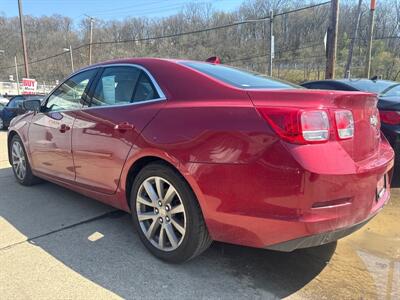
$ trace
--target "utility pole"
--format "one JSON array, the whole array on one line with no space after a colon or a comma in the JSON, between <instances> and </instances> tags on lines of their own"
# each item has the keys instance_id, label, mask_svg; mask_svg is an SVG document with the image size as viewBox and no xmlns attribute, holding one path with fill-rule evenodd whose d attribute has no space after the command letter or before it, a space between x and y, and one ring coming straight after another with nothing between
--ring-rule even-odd
<instances>
[{"instance_id":1,"label":"utility pole","mask_svg":"<svg viewBox=\"0 0 400 300\"><path fill-rule=\"evenodd\" d=\"M348 58L345 69L344 76L346 78L350 78L351 76L351 68L353 55L353 51L354 47L358 34L359 26L361 17L361 13L362 5L363 0L359 0L357 13L356 22L355 24L351 42L350 43Z\"/></svg>"},{"instance_id":2,"label":"utility pole","mask_svg":"<svg viewBox=\"0 0 400 300\"><path fill-rule=\"evenodd\" d=\"M366 58L365 70L365 74L366 78L370 78L371 65L372 45L374 32L375 14L376 4L376 0L371 0L370 5L370 21L368 33L368 42Z\"/></svg>"},{"instance_id":3,"label":"utility pole","mask_svg":"<svg viewBox=\"0 0 400 300\"><path fill-rule=\"evenodd\" d=\"M19 15L21 34L22 42L24 59L25 73L26 78L29 78L29 65L27 53L26 41L25 34L23 17L22 2L22 0L18 0Z\"/></svg>"},{"instance_id":4,"label":"utility pole","mask_svg":"<svg viewBox=\"0 0 400 300\"><path fill-rule=\"evenodd\" d=\"M92 63L92 50L93 34L93 26L94 18L90 16L86 16L89 17L90 21L90 26L89 24L90 28L89 43L89 65L93 64Z\"/></svg>"},{"instance_id":5,"label":"utility pole","mask_svg":"<svg viewBox=\"0 0 400 300\"><path fill-rule=\"evenodd\" d=\"M20 94L19 83L18 67L17 61L17 57L16 54L14 58L15 66L16 77L17 89L18 95Z\"/></svg>"},{"instance_id":6,"label":"utility pole","mask_svg":"<svg viewBox=\"0 0 400 300\"><path fill-rule=\"evenodd\" d=\"M275 47L274 32L274 28L273 24L274 16L273 10L270 10L270 52L269 71L269 76L272 76L273 74L273 61L275 53Z\"/></svg>"},{"instance_id":7,"label":"utility pole","mask_svg":"<svg viewBox=\"0 0 400 300\"><path fill-rule=\"evenodd\" d=\"M69 50L70 54L71 66L72 72L74 72L74 63L73 58L72 47L70 44Z\"/></svg>"},{"instance_id":8,"label":"utility pole","mask_svg":"<svg viewBox=\"0 0 400 300\"><path fill-rule=\"evenodd\" d=\"M327 58L325 78L327 79L331 79L335 78L336 67L335 66L336 62L337 44L338 27L339 9L339 0L331 0L331 15L330 24L328 28L327 37Z\"/></svg>"}]
</instances>

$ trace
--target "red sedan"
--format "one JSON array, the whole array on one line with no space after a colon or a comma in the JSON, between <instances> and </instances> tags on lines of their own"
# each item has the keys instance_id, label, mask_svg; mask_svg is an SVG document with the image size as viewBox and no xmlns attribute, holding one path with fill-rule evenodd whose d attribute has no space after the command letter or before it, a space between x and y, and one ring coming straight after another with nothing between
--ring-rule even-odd
<instances>
[{"instance_id":1,"label":"red sedan","mask_svg":"<svg viewBox=\"0 0 400 300\"><path fill-rule=\"evenodd\" d=\"M286 251L332 242L354 231L370 220L389 201L394 152L380 132L380 124L375 95L359 92L319 91L307 90L257 74L218 64L190 61L143 58L112 61L88 67L73 74L51 92L40 108L38 102L29 101L24 104L35 110L12 120L8 136L9 156L16 178L22 185L31 185L41 178L61 185L131 213L140 238L152 254L171 263L187 261L203 252L213 240L249 246Z\"/></svg>"}]
</instances>

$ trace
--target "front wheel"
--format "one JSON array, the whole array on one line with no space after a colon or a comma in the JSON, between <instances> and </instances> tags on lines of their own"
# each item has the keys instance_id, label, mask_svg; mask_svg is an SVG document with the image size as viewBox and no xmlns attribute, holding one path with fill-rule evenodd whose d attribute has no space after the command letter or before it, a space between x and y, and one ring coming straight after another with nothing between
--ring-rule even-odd
<instances>
[{"instance_id":1,"label":"front wheel","mask_svg":"<svg viewBox=\"0 0 400 300\"><path fill-rule=\"evenodd\" d=\"M15 135L12 139L10 145L9 143L11 158L12 166L14 174L18 182L23 185L29 186L34 184L40 181L37 177L33 175L22 141L18 135Z\"/></svg>"},{"instance_id":2,"label":"front wheel","mask_svg":"<svg viewBox=\"0 0 400 300\"><path fill-rule=\"evenodd\" d=\"M174 263L181 263L189 260L200 254L208 248L212 241L208 233L197 199L184 178L173 169L166 165L161 163L153 163L143 168L136 178L132 187L130 203L132 212L133 221L143 243L150 252L157 257L163 260Z\"/></svg>"}]
</instances>

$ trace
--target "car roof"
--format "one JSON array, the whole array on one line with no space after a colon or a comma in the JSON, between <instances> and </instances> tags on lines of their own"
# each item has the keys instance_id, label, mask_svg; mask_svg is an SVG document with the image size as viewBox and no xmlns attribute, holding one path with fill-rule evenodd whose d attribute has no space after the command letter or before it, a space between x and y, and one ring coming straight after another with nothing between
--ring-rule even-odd
<instances>
[{"instance_id":1,"label":"car roof","mask_svg":"<svg viewBox=\"0 0 400 300\"><path fill-rule=\"evenodd\" d=\"M175 59L155 58L144 57L140 58L127 58L111 60L103 62L83 68L68 76L70 77L87 70L98 67L118 65L137 65L144 68L154 79L167 99L186 100L190 98L200 99L209 97L212 90L214 96L219 94L217 90L220 92L224 91L225 95L231 95L232 99L243 97L245 91L217 80L218 79L211 79L206 75L184 65L183 62L193 62L193 60L181 59ZM211 64L211 63L199 61L205 64ZM196 82L195 86L192 85Z\"/></svg>"},{"instance_id":2,"label":"car roof","mask_svg":"<svg viewBox=\"0 0 400 300\"><path fill-rule=\"evenodd\" d=\"M397 82L389 80L385 80L379 79L375 80L364 78L353 78L349 79L338 79L334 81L337 81L346 83L357 82L367 82L380 83L384 82L385 83L391 83L396 84Z\"/></svg>"},{"instance_id":3,"label":"car roof","mask_svg":"<svg viewBox=\"0 0 400 300\"><path fill-rule=\"evenodd\" d=\"M169 64L178 65L182 67L186 67L181 63L190 62L194 62L208 64L212 64L212 63L204 61L185 59L161 58L149 57L141 57L139 58L128 58L116 59L105 61L95 64L88 66L76 71L74 74L78 73L85 70L97 67L107 66L111 65L130 64L136 64L147 68L148 65L165 65L165 63Z\"/></svg>"},{"instance_id":4,"label":"car roof","mask_svg":"<svg viewBox=\"0 0 400 300\"><path fill-rule=\"evenodd\" d=\"M105 65L120 64L135 64L144 65L149 63L166 62L177 63L181 62L190 61L191 60L177 59L162 58L146 57L142 57L138 58L126 58L116 59L105 61L92 65L86 67L82 69L80 70L82 70L98 66L100 67Z\"/></svg>"},{"instance_id":5,"label":"car roof","mask_svg":"<svg viewBox=\"0 0 400 300\"><path fill-rule=\"evenodd\" d=\"M341 78L343 79L328 79L316 80L308 81L301 84L323 82L339 82L343 83L362 82L371 82L376 83L383 82L396 84L399 82L388 80L380 80L382 79L375 80L364 78L349 78L351 79L345 78Z\"/></svg>"}]
</instances>

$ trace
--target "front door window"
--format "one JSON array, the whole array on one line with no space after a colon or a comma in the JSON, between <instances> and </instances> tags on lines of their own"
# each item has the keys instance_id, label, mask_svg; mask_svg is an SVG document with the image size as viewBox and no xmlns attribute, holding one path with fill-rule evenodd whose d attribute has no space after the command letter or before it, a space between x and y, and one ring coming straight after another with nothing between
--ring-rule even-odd
<instances>
[{"instance_id":1,"label":"front door window","mask_svg":"<svg viewBox=\"0 0 400 300\"><path fill-rule=\"evenodd\" d=\"M86 92L87 88L93 79L97 71L98 70L89 70L80 73L72 77L67 80L56 90L53 93L49 98L46 104L45 111L48 112L53 111L76 110L80 109L87 105L86 100Z\"/></svg>"}]
</instances>

